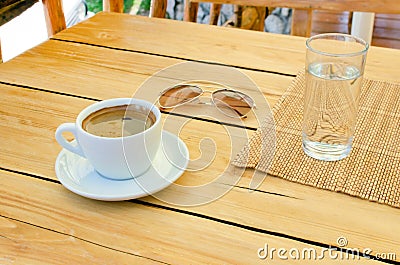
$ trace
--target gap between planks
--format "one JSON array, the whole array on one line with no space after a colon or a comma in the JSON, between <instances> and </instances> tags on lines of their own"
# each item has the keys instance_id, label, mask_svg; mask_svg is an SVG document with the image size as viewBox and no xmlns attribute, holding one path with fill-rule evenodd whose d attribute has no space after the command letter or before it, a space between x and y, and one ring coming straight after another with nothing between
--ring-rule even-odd
<instances>
[{"instance_id":1,"label":"gap between planks","mask_svg":"<svg viewBox=\"0 0 400 265\"><path fill-rule=\"evenodd\" d=\"M233 127L240 128L248 130L255 131L257 130L257 128L243 125L241 125L213 120L199 117L191 116L186 114L178 113L174 113L162 110L161 111L160 109L161 113L190 119L217 124ZM55 94L65 96L83 99L97 102L101 101L101 99L93 98L67 93L55 91L24 85L19 84L0 81L0 84L16 87L18 87L30 90L38 91Z\"/></svg>"},{"instance_id":2,"label":"gap between planks","mask_svg":"<svg viewBox=\"0 0 400 265\"><path fill-rule=\"evenodd\" d=\"M182 60L192 62L202 63L212 65L232 67L237 69L246 70L265 73L274 74L284 76L292 77L296 77L296 75L295 74L291 74L275 71L266 70L257 68L245 67L246 66L233 65L216 62L186 58L182 57L166 55L155 53L129 49L123 48L112 47L104 45L87 43L78 41L74 41L70 40L60 39L54 37L49 40L58 41L72 43L90 46L115 50L142 54L147 55L162 57L166 58Z\"/></svg>"},{"instance_id":3,"label":"gap between planks","mask_svg":"<svg viewBox=\"0 0 400 265\"><path fill-rule=\"evenodd\" d=\"M14 218L6 216L0 214L0 217L28 225L41 229L51 232L66 236L68 236L78 240L84 242L100 247L111 250L121 253L130 255L145 259L156 262L162 264L171 264L151 258L132 253L114 248L103 245L100 244L95 242L66 233L52 229L41 226L31 223Z\"/></svg>"},{"instance_id":4,"label":"gap between planks","mask_svg":"<svg viewBox=\"0 0 400 265\"><path fill-rule=\"evenodd\" d=\"M148 207L150 207L190 216L217 223L239 228L248 231L256 233L263 234L295 241L323 248L333 248L343 253L348 253L349 250L345 248L340 248L316 241L310 240L278 232L250 226L202 214L180 209L145 201L138 199L130 200L128 202ZM36 227L60 234L73 237L79 240L98 246L123 253L143 258L163 264L169 264L167 263L150 258L127 252L103 245L72 235L37 225L28 222L5 216L0 214L0 217L6 218L12 220ZM0 167L0 170L13 173L24 176L38 179L60 185L62 184L58 181L37 175ZM351 253L356 256L374 260L389 264L399 264L395 261L391 260L384 260L372 255L358 252ZM248 189L248 188L237 186L233 186L236 188ZM286 196L281 194L271 194L278 196ZM259 191L255 190L253 191L257 192Z\"/></svg>"}]
</instances>

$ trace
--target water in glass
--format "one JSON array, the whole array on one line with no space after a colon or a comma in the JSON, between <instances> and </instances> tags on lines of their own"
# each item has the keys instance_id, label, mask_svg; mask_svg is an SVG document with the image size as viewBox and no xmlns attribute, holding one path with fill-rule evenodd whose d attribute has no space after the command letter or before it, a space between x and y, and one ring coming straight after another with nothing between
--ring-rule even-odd
<instances>
[{"instance_id":1,"label":"water in glass","mask_svg":"<svg viewBox=\"0 0 400 265\"><path fill-rule=\"evenodd\" d=\"M347 156L351 149L357 115L357 111L361 85L362 80L361 71L355 66L344 63L330 62L316 62L308 65L308 69L306 69L306 85L303 128L303 148L306 154L321 160L332 161L339 160Z\"/></svg>"}]
</instances>

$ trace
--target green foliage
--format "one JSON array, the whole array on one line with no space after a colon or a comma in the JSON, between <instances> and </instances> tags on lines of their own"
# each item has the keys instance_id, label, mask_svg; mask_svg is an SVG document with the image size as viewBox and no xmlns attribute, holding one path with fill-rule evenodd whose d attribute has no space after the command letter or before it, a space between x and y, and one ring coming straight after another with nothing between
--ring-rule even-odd
<instances>
[{"instance_id":1,"label":"green foliage","mask_svg":"<svg viewBox=\"0 0 400 265\"><path fill-rule=\"evenodd\" d=\"M102 11L103 7L102 0L86 0L87 6L88 6L88 10L95 13Z\"/></svg>"},{"instance_id":2,"label":"green foliage","mask_svg":"<svg viewBox=\"0 0 400 265\"><path fill-rule=\"evenodd\" d=\"M144 10L149 11L150 9L151 0L142 0L140 6L140 10ZM133 0L136 1L140 1L138 0Z\"/></svg>"},{"instance_id":3,"label":"green foliage","mask_svg":"<svg viewBox=\"0 0 400 265\"><path fill-rule=\"evenodd\" d=\"M129 13L132 7L135 0L124 0L124 12Z\"/></svg>"},{"instance_id":4,"label":"green foliage","mask_svg":"<svg viewBox=\"0 0 400 265\"><path fill-rule=\"evenodd\" d=\"M86 0L86 2L88 6L89 11L96 13L102 11L103 9L103 0ZM133 1L140 1L138 0L124 0L124 12L129 12L133 4Z\"/></svg>"}]
</instances>

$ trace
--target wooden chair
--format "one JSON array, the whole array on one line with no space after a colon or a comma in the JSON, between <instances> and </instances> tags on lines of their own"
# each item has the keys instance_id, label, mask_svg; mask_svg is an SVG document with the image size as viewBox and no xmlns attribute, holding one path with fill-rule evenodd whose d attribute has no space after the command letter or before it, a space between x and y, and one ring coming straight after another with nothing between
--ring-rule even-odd
<instances>
[{"instance_id":1,"label":"wooden chair","mask_svg":"<svg viewBox=\"0 0 400 265\"><path fill-rule=\"evenodd\" d=\"M66 25L64 14L62 7L62 0L41 0L43 4L46 23L48 35L50 37L55 34L65 29ZM0 0L0 25L5 23L19 15L34 4L40 0ZM124 6L124 0L103 0L103 10L111 12L118 12L122 13ZM0 63L2 62L1 47L1 41L0 44Z\"/></svg>"},{"instance_id":2,"label":"wooden chair","mask_svg":"<svg viewBox=\"0 0 400 265\"><path fill-rule=\"evenodd\" d=\"M311 35L313 16L313 10L342 11L354 11L393 14L400 14L400 7L399 0L373 0L369 1L349 0L339 0L333 1L327 0L323 1L319 0L185 0L185 9L184 20L186 21L195 22L196 20L199 2L208 2L213 3L210 12L210 24L216 24L221 7L222 4L231 4L245 6L254 6L262 8L268 7L272 8L277 7L286 7L294 9L292 24L292 35L298 35L307 37ZM152 7L150 11L151 16L156 17L165 17L166 7L167 0L152 0ZM259 29L263 31L263 20L260 22Z\"/></svg>"},{"instance_id":3,"label":"wooden chair","mask_svg":"<svg viewBox=\"0 0 400 265\"><path fill-rule=\"evenodd\" d=\"M122 13L124 12L124 0L103 0L103 11L109 12L113 12Z\"/></svg>"},{"instance_id":4,"label":"wooden chair","mask_svg":"<svg viewBox=\"0 0 400 265\"><path fill-rule=\"evenodd\" d=\"M63 12L61 0L42 0L47 29L49 37L66 28L65 18ZM28 8L39 0L5 0L0 3L0 14L4 19L3 23L6 22L19 15ZM0 62L2 62L1 51L1 44L0 47Z\"/></svg>"}]
</instances>

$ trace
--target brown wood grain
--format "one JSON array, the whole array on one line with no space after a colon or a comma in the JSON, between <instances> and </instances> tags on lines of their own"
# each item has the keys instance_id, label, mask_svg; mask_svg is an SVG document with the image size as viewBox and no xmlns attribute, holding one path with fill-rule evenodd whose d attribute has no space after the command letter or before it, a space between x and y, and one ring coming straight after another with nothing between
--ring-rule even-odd
<instances>
[{"instance_id":1,"label":"brown wood grain","mask_svg":"<svg viewBox=\"0 0 400 265\"><path fill-rule=\"evenodd\" d=\"M132 97L145 81L154 74L166 68L182 62L182 60L167 58L136 53L126 52L58 41L49 41L16 58L10 63L2 65L0 76L1 80L22 85L30 85L38 88L97 99L105 99L113 97ZM257 104L256 114L262 119L265 114L265 104L269 103L271 108L286 89L293 78L266 73L243 70L238 71L238 76L226 78L222 76L214 76L220 72L212 73L215 78L220 78L225 84L248 94L253 97ZM148 100L153 102L157 99L158 91L165 89L168 85L181 82L183 77L178 73L172 76L161 78L158 90L150 95L142 95ZM257 128L258 124L251 116L244 120L231 119L230 122ZM248 85L240 86L242 78L241 73L254 81L259 90L253 91ZM37 78L31 75L31 69L40 69L47 71L48 78ZM196 75L197 66L205 68L208 64L192 63L192 74ZM45 60L41 54L46 54Z\"/></svg>"},{"instance_id":2,"label":"brown wood grain","mask_svg":"<svg viewBox=\"0 0 400 265\"><path fill-rule=\"evenodd\" d=\"M4 96L1 101L2 106L1 119L2 123L1 128L4 133L11 134L14 130L17 135L25 135L29 132L35 141L30 144L21 140L24 136L9 139L10 144L2 145L2 152L0 156L3 166L10 168L18 167L20 171L25 171L20 166L24 167L26 172L48 177L55 179L53 170L49 171L53 166L54 160L61 148L56 142L54 138L54 133L58 125L67 122L73 122L78 113L84 108L97 101L76 98L68 96L59 96L46 92L24 89L8 86L0 85ZM187 119L182 117L171 115L163 115L164 119L164 128L171 131L178 126L184 126L180 136L186 140L186 144L191 148L193 157L194 158L201 154L197 149L200 143L201 139L206 138L210 129L214 136L221 140L216 142L219 154L209 167L210 172L207 175L200 172L193 173L193 180L206 181L215 177L211 172L219 174L229 165L230 157L235 155L247 141L247 135L240 132L243 129L227 128L234 132L239 132L236 140L237 146L231 146L231 144L225 143L222 140L229 142L229 136L223 126L218 124L201 121L193 120L187 123ZM17 157L20 157L27 162L22 165L18 166ZM52 120L42 120L43 116L52 117ZM206 126L205 131L199 131L197 127L203 127ZM5 140L10 138L4 135L0 139ZM26 104L24 108L21 105L24 100ZM23 150L24 154L17 150ZM15 104L10 104L10 102L15 102ZM21 108L26 110L21 112ZM42 153L43 149L47 152ZM48 158L43 159L44 155ZM49 101L50 99L51 103L45 103ZM232 148L235 148L232 153ZM65 104L66 101L70 103Z\"/></svg>"},{"instance_id":3,"label":"brown wood grain","mask_svg":"<svg viewBox=\"0 0 400 265\"><path fill-rule=\"evenodd\" d=\"M386 38L396 40L400 40L400 28L396 29L386 28L374 28L374 36L377 38Z\"/></svg>"},{"instance_id":4,"label":"brown wood grain","mask_svg":"<svg viewBox=\"0 0 400 265\"><path fill-rule=\"evenodd\" d=\"M0 217L0 264L4 265L21 264L30 264L34 265L38 264L63 265L67 263L72 264L127 264L163 264L155 260L142 257L134 253L126 253L112 249L80 238L71 231L68 232L51 230L45 227L35 226L29 223L30 220L21 221L12 219L5 217ZM15 177L15 175L7 174L2 173L1 177ZM4 210L6 201L2 201L3 205L0 209ZM35 183L33 179L28 182ZM20 181L25 181L21 178ZM8 203L14 203L10 201Z\"/></svg>"},{"instance_id":5,"label":"brown wood grain","mask_svg":"<svg viewBox=\"0 0 400 265\"><path fill-rule=\"evenodd\" d=\"M374 0L370 1L356 0L337 0L331 1L309 0L211 0L211 2L223 4L233 4L242 5L257 6L280 7L284 7L304 9L318 9L325 10L348 11L377 12L375 13L400 13L400 6L397 0ZM190 0L193 2L209 2L206 0Z\"/></svg>"},{"instance_id":6,"label":"brown wood grain","mask_svg":"<svg viewBox=\"0 0 400 265\"><path fill-rule=\"evenodd\" d=\"M109 12L113 12L122 13L124 12L124 0L103 0L103 11Z\"/></svg>"},{"instance_id":7,"label":"brown wood grain","mask_svg":"<svg viewBox=\"0 0 400 265\"><path fill-rule=\"evenodd\" d=\"M55 38L71 41L76 41L115 48L155 54L163 56L230 65L251 69L296 75L300 69L304 68L305 58L305 38L283 35L239 30L221 27L211 27L206 25L161 19L150 19L145 17L124 15L109 13L99 13L87 22L83 22L56 35ZM371 47L368 54L365 75L370 78L395 82L399 80L397 70L400 66L399 60L392 60L393 56L399 56L400 50L389 50L376 47ZM176 32L180 32L186 38L176 38ZM189 43L196 43L196 45L186 45ZM118 27L118 31L113 30ZM137 36L141 36L139 41ZM243 43L243 39L248 40Z\"/></svg>"},{"instance_id":8,"label":"brown wood grain","mask_svg":"<svg viewBox=\"0 0 400 265\"><path fill-rule=\"evenodd\" d=\"M220 12L222 5L220 4L211 4L210 11L210 16L209 24L212 25L217 25L220 13Z\"/></svg>"},{"instance_id":9,"label":"brown wood grain","mask_svg":"<svg viewBox=\"0 0 400 265\"><path fill-rule=\"evenodd\" d=\"M345 11L347 12L340 12L328 11L316 10L314 11L313 12L313 20L315 21L329 23L341 23L346 24L350 23L349 20L351 17L351 12Z\"/></svg>"},{"instance_id":10,"label":"brown wood grain","mask_svg":"<svg viewBox=\"0 0 400 265\"><path fill-rule=\"evenodd\" d=\"M306 37L309 29L308 30L309 23L311 18L309 18L309 11L305 9L293 9L292 12L291 33L291 35L296 36L301 36Z\"/></svg>"},{"instance_id":11,"label":"brown wood grain","mask_svg":"<svg viewBox=\"0 0 400 265\"><path fill-rule=\"evenodd\" d=\"M195 3L189 0L185 0L184 3L184 16L183 20L189 22L196 22L197 20L198 4L199 3Z\"/></svg>"},{"instance_id":12,"label":"brown wood grain","mask_svg":"<svg viewBox=\"0 0 400 265\"><path fill-rule=\"evenodd\" d=\"M317 34L333 32L338 33L350 34L349 29L349 24L329 23L320 22L318 23L313 23L312 31L311 35L317 35Z\"/></svg>"},{"instance_id":13,"label":"brown wood grain","mask_svg":"<svg viewBox=\"0 0 400 265\"><path fill-rule=\"evenodd\" d=\"M42 0L43 4L48 34L50 36L51 36L65 29L66 28L66 24L63 10L61 0Z\"/></svg>"},{"instance_id":14,"label":"brown wood grain","mask_svg":"<svg viewBox=\"0 0 400 265\"><path fill-rule=\"evenodd\" d=\"M166 14L167 4L167 0L152 0L151 3L150 12L150 16L152 17L165 18Z\"/></svg>"},{"instance_id":15,"label":"brown wood grain","mask_svg":"<svg viewBox=\"0 0 400 265\"><path fill-rule=\"evenodd\" d=\"M150 198L145 200L159 205L163 205L227 221L295 237L332 245L339 236L345 236L349 242L349 247L370 248L376 253L387 251L394 251L399 243L397 224L400 220L398 209L331 192L313 188L270 177L259 187L257 192L249 192L248 187L253 173L249 169L244 174L235 188L221 198L211 203L193 208L172 206ZM2 142L0 156L2 167L56 180L54 169L55 158L61 149L54 139L54 131L59 124L73 121L78 112L92 102L87 100L27 89L3 85L0 121L2 134L0 141ZM178 180L178 184L186 186L201 185L207 183L224 172L229 164L229 157L237 152L247 139L237 131L231 136L219 125L193 120L183 128L180 135L191 151L191 157L195 158L201 153L197 152L200 141L205 137L211 137L216 144L218 156L207 169L195 172L187 172ZM181 196L182 201L197 193L184 193L172 188L166 190L164 196ZM178 117L167 117L171 129L187 119ZM228 167L229 176L237 177L234 169ZM228 139L235 140L237 147L226 144ZM212 189L209 194L203 193L196 196L212 196ZM49 196L56 195L52 192ZM385 221L376 222L380 219Z\"/></svg>"},{"instance_id":16,"label":"brown wood grain","mask_svg":"<svg viewBox=\"0 0 400 265\"><path fill-rule=\"evenodd\" d=\"M383 14L379 13L375 15L377 19L378 18L390 19L399 20L400 18L400 14Z\"/></svg>"},{"instance_id":17,"label":"brown wood grain","mask_svg":"<svg viewBox=\"0 0 400 265\"><path fill-rule=\"evenodd\" d=\"M345 33L349 34L350 32L351 19L352 19L351 13L347 11L346 12L330 11L325 10L297 9L293 9L292 24L291 34L297 36L305 36L307 37L323 33L336 32Z\"/></svg>"},{"instance_id":18,"label":"brown wood grain","mask_svg":"<svg viewBox=\"0 0 400 265\"><path fill-rule=\"evenodd\" d=\"M352 12L345 12L323 11L317 10L313 12L312 31L311 35L315 35L323 33L336 32L347 34L351 33L352 16Z\"/></svg>"},{"instance_id":19,"label":"brown wood grain","mask_svg":"<svg viewBox=\"0 0 400 265\"><path fill-rule=\"evenodd\" d=\"M270 260L275 264L287 264L287 260L279 259L276 255L263 260L258 258L256 251L267 243L270 247L292 249L315 248L319 255L323 248L225 224L220 222L133 202L103 202L86 199L73 194L58 184L5 172L0 170L0 177L3 178L0 197L2 202L0 207L1 213L9 218L25 219L25 224L1 218L0 257L9 264L23 263L36 264L63 264L67 263L86 264L157 264L161 262L169 264L263 264ZM364 264L377 264L379 262L356 257L356 263L350 255L350 260L342 260L339 264L355 264L360 261ZM332 260L328 256L323 260L324 264L338 264L338 260ZM44 231L39 227L46 227ZM305 262L293 260L297 263Z\"/></svg>"},{"instance_id":20,"label":"brown wood grain","mask_svg":"<svg viewBox=\"0 0 400 265\"><path fill-rule=\"evenodd\" d=\"M372 45L384 47L396 49L400 49L400 41L398 40L389 39L385 38L373 38L372 43Z\"/></svg>"},{"instance_id":21,"label":"brown wood grain","mask_svg":"<svg viewBox=\"0 0 400 265\"><path fill-rule=\"evenodd\" d=\"M396 18L390 18L378 17L376 14L374 26L380 28L398 29L400 28L400 18L394 19Z\"/></svg>"},{"instance_id":22,"label":"brown wood grain","mask_svg":"<svg viewBox=\"0 0 400 265\"><path fill-rule=\"evenodd\" d=\"M0 248L1 258L9 258L26 263L39 263L30 251L43 247L44 251L52 247L44 242L55 242L56 234L80 242L68 244L64 247L79 248L90 264L90 255L99 251L98 247L129 255L126 259L122 254L117 256L115 263L143 263L140 257L173 264L251 264L269 262L257 258L257 249L268 243L271 247L298 248L333 245L337 245L337 237L346 236L349 248L372 249L372 255L398 251L400 230L398 209L341 194L289 182L270 176L252 193L248 188L254 173L250 170L241 171L229 166L231 158L255 130L231 126L230 120L226 127L206 120L191 120L184 126L179 135L189 147L192 159L200 156L203 146L208 153L214 145L207 143L201 146L199 142L206 137L213 139L218 152L212 164L203 170L194 172L188 170L176 183L189 186L207 183L223 172L229 173L219 184L234 186L226 195L210 203L192 207L170 205L149 197L137 201L109 203L86 199L70 192L55 181L54 161L61 148L54 139L54 131L60 123L73 121L81 109L98 100L114 97L130 97L147 78L166 67L189 60L204 61L194 63L199 68L212 62L233 65L252 78L260 88L262 95L272 106L283 93L297 71L304 67L304 38L281 36L168 21L164 19L149 19L118 14L103 13L56 36L67 41L51 40L0 66L0 168L0 215L24 222L27 226L18 231L9 229L10 221L0 223L0 246L11 237L15 244ZM366 74L370 77L398 82L399 51L372 47L368 55ZM173 129L188 120L189 116L201 112L208 113L213 110L195 105L187 108L195 111L187 117L163 114L163 121ZM160 86L176 81L169 77L162 76L136 96L153 99ZM185 192L171 186L160 194L186 199L192 196L212 197L212 189L203 193ZM377 264L372 260L339 260L323 259L323 264ZM172 37L179 31L197 45L180 45L188 43ZM50 252L41 256L43 264L52 261ZM250 117L244 122L251 127L256 128L255 118ZM193 37L192 31L206 34L210 38ZM249 37L251 45L240 43L241 37ZM288 264L287 260L276 259L273 264ZM232 178L241 176L238 183L232 185ZM277 69L286 75L267 72ZM235 79L227 78L227 82L234 86ZM104 264L112 264L113 260L105 258ZM245 87L238 87L249 93L254 91ZM229 136L224 128L234 128ZM135 255L140 256L138 260L130 260ZM43 232L41 226L52 233ZM228 36L232 42L223 41ZM297 263L309 264L308 260ZM230 144L232 138L236 144Z\"/></svg>"},{"instance_id":23,"label":"brown wood grain","mask_svg":"<svg viewBox=\"0 0 400 265\"><path fill-rule=\"evenodd\" d=\"M56 39L72 40L111 47L130 49L137 51L144 51L156 54L203 61L220 63L269 71L276 71L285 73L296 74L304 64L305 52L304 39L282 35L265 33L252 34L252 32L242 31L234 30L222 27L213 27L197 24L163 19L154 19L152 23L147 17L135 17L110 13L101 13L93 17L90 21L84 22L57 35ZM176 38L176 32L181 32L186 38ZM286 56L291 58L292 64L285 63ZM196 43L196 45L186 45L189 43ZM268 34L268 42L264 34ZM149 31L154 34L144 34ZM205 39L201 36L210 36ZM137 36L141 36L139 42ZM114 28L120 29L116 32ZM243 39L248 40L243 43Z\"/></svg>"},{"instance_id":24,"label":"brown wood grain","mask_svg":"<svg viewBox=\"0 0 400 265\"><path fill-rule=\"evenodd\" d=\"M266 15L266 7L259 7L247 6L242 8L244 9L243 10L241 16L241 22L239 27L242 29L247 29L251 30L264 31L264 23Z\"/></svg>"},{"instance_id":25,"label":"brown wood grain","mask_svg":"<svg viewBox=\"0 0 400 265\"><path fill-rule=\"evenodd\" d=\"M373 33L372 44L377 46L393 48L400 49L400 15L396 14L376 14Z\"/></svg>"},{"instance_id":26,"label":"brown wood grain","mask_svg":"<svg viewBox=\"0 0 400 265\"><path fill-rule=\"evenodd\" d=\"M291 34L297 36L304 36L308 37L316 34L330 32L335 32L348 33L351 27L349 24L341 26L342 25L334 25L337 23L321 25L318 19L314 19L313 11L346 12L350 11L397 14L400 14L400 6L396 0L377 1L377 0L372 1L348 0L323 1L317 0L303 0L297 1L275 0L201 0L188 0L188 4L203 2L210 2L216 4L228 4L267 7L273 8L276 7L285 7L294 9ZM264 30L264 25L260 24L258 28L262 31ZM244 29L250 29L251 27L245 25ZM256 16L253 14L249 19ZM390 34L385 35L390 37Z\"/></svg>"}]
</instances>

